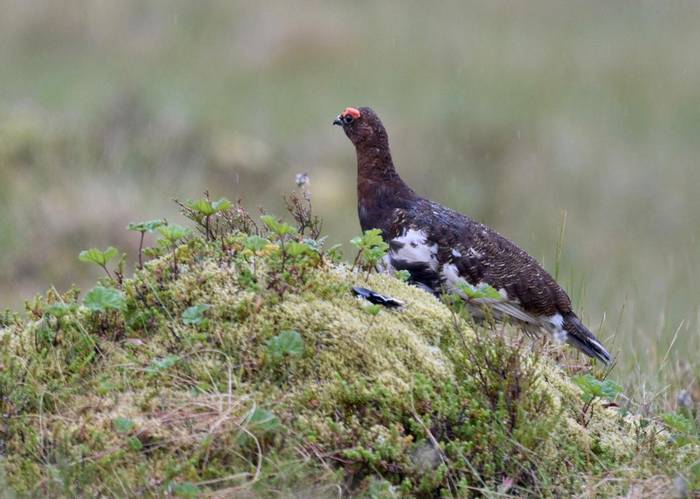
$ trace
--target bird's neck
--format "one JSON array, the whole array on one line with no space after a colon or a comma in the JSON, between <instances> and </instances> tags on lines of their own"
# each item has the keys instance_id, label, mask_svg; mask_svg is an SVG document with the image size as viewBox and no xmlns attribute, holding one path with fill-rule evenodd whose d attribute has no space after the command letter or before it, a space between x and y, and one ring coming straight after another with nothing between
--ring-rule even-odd
<instances>
[{"instance_id":1,"label":"bird's neck","mask_svg":"<svg viewBox=\"0 0 700 499\"><path fill-rule=\"evenodd\" d=\"M386 234L389 214L392 209L407 207L411 201L416 198L416 194L399 176L394 166L388 143L381 143L377 144L361 144L356 146L357 160L357 175L358 209L362 229L381 228Z\"/></svg>"}]
</instances>

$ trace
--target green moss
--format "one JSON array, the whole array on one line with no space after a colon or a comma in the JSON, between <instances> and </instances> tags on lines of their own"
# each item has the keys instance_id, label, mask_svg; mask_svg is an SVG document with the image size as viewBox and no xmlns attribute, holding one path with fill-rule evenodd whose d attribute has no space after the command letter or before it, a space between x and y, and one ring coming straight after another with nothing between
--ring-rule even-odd
<instances>
[{"instance_id":1,"label":"green moss","mask_svg":"<svg viewBox=\"0 0 700 499\"><path fill-rule=\"evenodd\" d=\"M594 403L591 421L582 426L580 393L567 374L519 334L487 329L475 330L463 317L436 298L389 275L358 274L313 252L290 258L279 243L247 249L245 233L208 243L196 238L179 247L177 268L167 251L121 285L127 308L114 312L93 312L79 305L76 291L61 296L53 292L32 302L26 319L5 320L0 330L1 354L2 455L6 482L21 495L185 495L211 491L268 495L280 490L313 495L337 495L338 490L376 497L393 495L477 495L488 491L522 495L554 496L578 493L623 494L646 476L663 476L669 484L674 472L693 462L698 448L676 452L656 422L642 429L639 418ZM351 296L350 287L357 282L406 302L404 309L367 314L364 303ZM270 354L270 346L282 331L294 331L294 355ZM199 304L196 321L183 312ZM52 316L52 304L63 304L60 317Z\"/></svg>"}]
</instances>

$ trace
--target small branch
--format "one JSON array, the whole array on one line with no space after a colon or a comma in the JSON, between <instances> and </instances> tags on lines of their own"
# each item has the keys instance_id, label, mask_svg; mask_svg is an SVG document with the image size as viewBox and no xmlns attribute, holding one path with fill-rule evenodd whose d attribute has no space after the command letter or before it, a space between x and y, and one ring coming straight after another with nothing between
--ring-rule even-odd
<instances>
[{"instance_id":1,"label":"small branch","mask_svg":"<svg viewBox=\"0 0 700 499\"><path fill-rule=\"evenodd\" d=\"M363 252L363 249L359 249L359 250L353 262L351 269L351 271L354 271L358 263Z\"/></svg>"},{"instance_id":2,"label":"small branch","mask_svg":"<svg viewBox=\"0 0 700 499\"><path fill-rule=\"evenodd\" d=\"M143 259L142 254L145 232L141 232L138 254L138 261L139 269L143 269Z\"/></svg>"},{"instance_id":3,"label":"small branch","mask_svg":"<svg viewBox=\"0 0 700 499\"><path fill-rule=\"evenodd\" d=\"M106 264L104 265L100 265L104 270L109 278L112 280L114 280L114 278L107 268Z\"/></svg>"},{"instance_id":4,"label":"small branch","mask_svg":"<svg viewBox=\"0 0 700 499\"><path fill-rule=\"evenodd\" d=\"M173 242L173 271L174 275L177 275L178 271L177 262L177 244Z\"/></svg>"}]
</instances>

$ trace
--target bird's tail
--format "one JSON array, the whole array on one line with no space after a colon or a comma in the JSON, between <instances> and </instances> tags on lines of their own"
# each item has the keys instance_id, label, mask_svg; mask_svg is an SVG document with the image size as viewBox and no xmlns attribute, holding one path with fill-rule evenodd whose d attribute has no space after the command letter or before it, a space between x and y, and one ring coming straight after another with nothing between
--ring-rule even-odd
<instances>
[{"instance_id":1,"label":"bird's tail","mask_svg":"<svg viewBox=\"0 0 700 499\"><path fill-rule=\"evenodd\" d=\"M564 317L563 328L567 333L566 342L578 349L587 355L603 362L607 367L612 361L612 357L599 341L580 321L574 314L570 314Z\"/></svg>"}]
</instances>

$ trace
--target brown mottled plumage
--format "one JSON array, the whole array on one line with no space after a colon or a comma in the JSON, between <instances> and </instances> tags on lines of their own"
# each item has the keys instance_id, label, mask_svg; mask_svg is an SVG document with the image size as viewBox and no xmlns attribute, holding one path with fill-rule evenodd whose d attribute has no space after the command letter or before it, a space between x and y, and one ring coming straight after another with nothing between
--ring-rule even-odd
<instances>
[{"instance_id":1,"label":"brown mottled plumage","mask_svg":"<svg viewBox=\"0 0 700 499\"><path fill-rule=\"evenodd\" d=\"M476 305L489 304L498 317L507 317L520 323L530 330L542 328L552 333L556 339L566 341L587 354L607 364L611 361L610 355L596 338L579 320L573 311L568 295L536 261L524 251L492 229L444 206L418 196L399 176L392 161L386 130L377 115L368 107L347 108L333 123L341 126L356 148L358 175L357 189L359 219L363 230L379 228L391 248L384 262L387 268L408 270L414 283L436 293L443 289L463 295L461 287L465 282L475 286L487 284L499 291L501 299L475 299Z\"/></svg>"}]
</instances>

